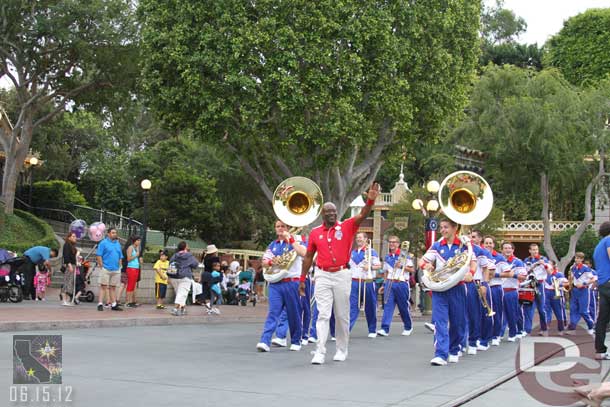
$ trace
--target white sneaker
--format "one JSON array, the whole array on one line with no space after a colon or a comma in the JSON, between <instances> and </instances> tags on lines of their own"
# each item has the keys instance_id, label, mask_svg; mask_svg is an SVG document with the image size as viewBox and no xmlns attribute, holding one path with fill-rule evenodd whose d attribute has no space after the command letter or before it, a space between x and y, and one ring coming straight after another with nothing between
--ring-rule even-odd
<instances>
[{"instance_id":1,"label":"white sneaker","mask_svg":"<svg viewBox=\"0 0 610 407\"><path fill-rule=\"evenodd\" d=\"M256 349L260 352L268 352L270 351L270 347L266 344L261 342L256 345Z\"/></svg>"},{"instance_id":2,"label":"white sneaker","mask_svg":"<svg viewBox=\"0 0 610 407\"><path fill-rule=\"evenodd\" d=\"M336 337L332 336L331 339L331 341L334 341L332 342L336 341Z\"/></svg>"},{"instance_id":3,"label":"white sneaker","mask_svg":"<svg viewBox=\"0 0 610 407\"><path fill-rule=\"evenodd\" d=\"M291 351L300 351L301 349L301 345L291 344L290 348L288 349Z\"/></svg>"},{"instance_id":4,"label":"white sneaker","mask_svg":"<svg viewBox=\"0 0 610 407\"><path fill-rule=\"evenodd\" d=\"M458 350L458 355L456 356L461 357L463 356L463 352L460 350L459 352Z\"/></svg>"},{"instance_id":5,"label":"white sneaker","mask_svg":"<svg viewBox=\"0 0 610 407\"><path fill-rule=\"evenodd\" d=\"M333 358L333 361L345 361L347 357L348 352L337 351Z\"/></svg>"},{"instance_id":6,"label":"white sneaker","mask_svg":"<svg viewBox=\"0 0 610 407\"><path fill-rule=\"evenodd\" d=\"M412 328L408 330L403 330L401 334L403 336L410 336L413 330Z\"/></svg>"},{"instance_id":7,"label":"white sneaker","mask_svg":"<svg viewBox=\"0 0 610 407\"><path fill-rule=\"evenodd\" d=\"M590 335L595 336L595 330L593 329L588 329L587 331Z\"/></svg>"},{"instance_id":8,"label":"white sneaker","mask_svg":"<svg viewBox=\"0 0 610 407\"><path fill-rule=\"evenodd\" d=\"M369 333L368 336L368 338L376 338L377 334L378 333Z\"/></svg>"},{"instance_id":9,"label":"white sneaker","mask_svg":"<svg viewBox=\"0 0 610 407\"><path fill-rule=\"evenodd\" d=\"M435 357L430 361L431 365L438 366L443 366L447 365L447 361L439 357Z\"/></svg>"},{"instance_id":10,"label":"white sneaker","mask_svg":"<svg viewBox=\"0 0 610 407\"><path fill-rule=\"evenodd\" d=\"M519 337L517 336L513 337L508 337L507 341L510 342L516 342L516 339Z\"/></svg>"},{"instance_id":11,"label":"white sneaker","mask_svg":"<svg viewBox=\"0 0 610 407\"><path fill-rule=\"evenodd\" d=\"M324 354L315 352L313 357L311 361L311 364L318 365L324 364L325 359L325 355Z\"/></svg>"},{"instance_id":12,"label":"white sneaker","mask_svg":"<svg viewBox=\"0 0 610 407\"><path fill-rule=\"evenodd\" d=\"M306 339L302 339L301 342L301 346L305 346L310 342Z\"/></svg>"},{"instance_id":13,"label":"white sneaker","mask_svg":"<svg viewBox=\"0 0 610 407\"><path fill-rule=\"evenodd\" d=\"M435 325L431 323L425 322L427 323L424 323L425 326L430 332L435 333Z\"/></svg>"},{"instance_id":14,"label":"white sneaker","mask_svg":"<svg viewBox=\"0 0 610 407\"><path fill-rule=\"evenodd\" d=\"M485 345L477 344L476 350L481 351L485 351L489 349L489 345Z\"/></svg>"},{"instance_id":15,"label":"white sneaker","mask_svg":"<svg viewBox=\"0 0 610 407\"><path fill-rule=\"evenodd\" d=\"M492 346L500 346L500 339L495 338L497 339L493 339L491 343Z\"/></svg>"},{"instance_id":16,"label":"white sneaker","mask_svg":"<svg viewBox=\"0 0 610 407\"><path fill-rule=\"evenodd\" d=\"M377 331L377 334L381 336L386 337L389 335L384 329L381 329Z\"/></svg>"},{"instance_id":17,"label":"white sneaker","mask_svg":"<svg viewBox=\"0 0 610 407\"><path fill-rule=\"evenodd\" d=\"M317 338L311 337L308 338L309 343L313 343L314 344L318 342Z\"/></svg>"},{"instance_id":18,"label":"white sneaker","mask_svg":"<svg viewBox=\"0 0 610 407\"><path fill-rule=\"evenodd\" d=\"M272 344L281 347L285 347L287 346L287 342L286 338L279 338L275 337L277 338L272 339Z\"/></svg>"},{"instance_id":19,"label":"white sneaker","mask_svg":"<svg viewBox=\"0 0 610 407\"><path fill-rule=\"evenodd\" d=\"M458 363L459 359L459 356L457 355L449 355L448 360L449 363Z\"/></svg>"},{"instance_id":20,"label":"white sneaker","mask_svg":"<svg viewBox=\"0 0 610 407\"><path fill-rule=\"evenodd\" d=\"M468 346L467 354L470 355L476 355L477 353L477 349L476 347Z\"/></svg>"},{"instance_id":21,"label":"white sneaker","mask_svg":"<svg viewBox=\"0 0 610 407\"><path fill-rule=\"evenodd\" d=\"M520 339L524 338L522 337L524 336L520 333L519 333L515 335L515 338Z\"/></svg>"},{"instance_id":22,"label":"white sneaker","mask_svg":"<svg viewBox=\"0 0 610 407\"><path fill-rule=\"evenodd\" d=\"M521 333L521 337L523 338L527 336L528 334L527 332L523 331Z\"/></svg>"}]
</instances>

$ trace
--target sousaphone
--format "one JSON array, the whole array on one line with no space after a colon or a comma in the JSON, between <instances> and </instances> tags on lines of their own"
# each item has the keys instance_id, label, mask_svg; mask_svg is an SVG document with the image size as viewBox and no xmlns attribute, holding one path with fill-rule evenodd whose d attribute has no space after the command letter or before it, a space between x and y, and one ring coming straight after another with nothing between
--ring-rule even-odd
<instances>
[{"instance_id":1,"label":"sousaphone","mask_svg":"<svg viewBox=\"0 0 610 407\"><path fill-rule=\"evenodd\" d=\"M321 190L317 184L308 178L298 176L287 179L281 182L275 190L273 197L273 209L278 219L291 227L291 233L295 233L298 229L308 225L315 221L320 215L323 203L323 196ZM297 255L295 250L288 250L281 255L279 261L270 267L264 270L263 275L266 281L273 283L280 281L288 274L288 271L296 259Z\"/></svg>"},{"instance_id":2,"label":"sousaphone","mask_svg":"<svg viewBox=\"0 0 610 407\"><path fill-rule=\"evenodd\" d=\"M451 174L442 181L438 195L440 206L445 215L453 221L461 225L474 225L483 221L489 214L493 206L493 196L491 188L485 179L476 173L468 171L459 171ZM461 236L460 241L467 246L467 250L453 257L443 265L437 264L436 270L424 270L422 277L422 282L430 291L446 291L458 284L470 269L470 263L473 257L472 247L467 236Z\"/></svg>"}]
</instances>

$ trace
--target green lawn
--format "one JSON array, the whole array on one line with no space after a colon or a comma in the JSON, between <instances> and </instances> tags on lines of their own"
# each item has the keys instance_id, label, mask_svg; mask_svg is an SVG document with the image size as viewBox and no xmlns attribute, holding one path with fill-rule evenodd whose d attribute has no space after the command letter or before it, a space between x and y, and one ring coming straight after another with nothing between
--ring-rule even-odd
<instances>
[{"instance_id":1,"label":"green lawn","mask_svg":"<svg viewBox=\"0 0 610 407\"><path fill-rule=\"evenodd\" d=\"M38 244L52 245L54 242L52 231L48 225L38 219L27 213L17 212L19 214L7 215L3 212L3 208L0 204L0 248L5 248L11 250L23 251L26 248Z\"/></svg>"}]
</instances>

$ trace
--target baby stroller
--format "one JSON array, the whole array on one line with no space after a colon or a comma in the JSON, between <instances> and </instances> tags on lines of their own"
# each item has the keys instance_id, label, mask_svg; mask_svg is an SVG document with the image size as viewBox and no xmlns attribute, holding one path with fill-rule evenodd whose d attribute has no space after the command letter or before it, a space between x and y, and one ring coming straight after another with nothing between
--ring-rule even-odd
<instances>
[{"instance_id":1,"label":"baby stroller","mask_svg":"<svg viewBox=\"0 0 610 407\"><path fill-rule=\"evenodd\" d=\"M90 264L89 261L84 261L80 267L80 274L77 280L78 284L78 279L82 279L82 286L80 289L81 294L79 297L79 301L93 302L95 297L93 291L90 290L89 287L91 284L91 278L90 273L88 276L88 272L90 268ZM85 280L85 275L87 277Z\"/></svg>"},{"instance_id":2,"label":"baby stroller","mask_svg":"<svg viewBox=\"0 0 610 407\"><path fill-rule=\"evenodd\" d=\"M9 301L15 303L23 301L23 287L24 281L23 274L19 271L25 260L23 257L14 257L5 250L0 248L0 302L5 302Z\"/></svg>"},{"instance_id":3,"label":"baby stroller","mask_svg":"<svg viewBox=\"0 0 610 407\"><path fill-rule=\"evenodd\" d=\"M239 303L243 306L246 306L248 301L251 301L254 307L256 304L256 295L252 291L249 283L245 282L239 285L237 290Z\"/></svg>"}]
</instances>

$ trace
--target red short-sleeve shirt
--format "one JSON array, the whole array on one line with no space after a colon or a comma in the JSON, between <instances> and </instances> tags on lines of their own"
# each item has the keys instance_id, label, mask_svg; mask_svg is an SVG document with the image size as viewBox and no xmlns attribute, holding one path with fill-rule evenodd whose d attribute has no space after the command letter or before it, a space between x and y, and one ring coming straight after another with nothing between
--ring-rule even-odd
<instances>
[{"instance_id":1,"label":"red short-sleeve shirt","mask_svg":"<svg viewBox=\"0 0 610 407\"><path fill-rule=\"evenodd\" d=\"M309 237L308 252L318 252L316 264L318 268L327 269L333 267L347 266L349 262L354 237L359 227L356 223L354 218L350 218L342 222L337 222L332 227L328 228L323 224L313 229Z\"/></svg>"}]
</instances>

